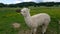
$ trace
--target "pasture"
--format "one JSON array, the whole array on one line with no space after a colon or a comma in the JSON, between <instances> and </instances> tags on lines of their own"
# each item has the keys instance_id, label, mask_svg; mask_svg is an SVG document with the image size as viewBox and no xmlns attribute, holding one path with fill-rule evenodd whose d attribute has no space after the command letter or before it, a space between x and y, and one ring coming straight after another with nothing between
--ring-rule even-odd
<instances>
[{"instance_id":1,"label":"pasture","mask_svg":"<svg viewBox=\"0 0 60 34\"><path fill-rule=\"evenodd\" d=\"M22 15L16 12L16 9L20 9L20 8L0 8L0 34L17 34L18 33L18 34L20 33L20 34L22 34L23 31L25 31L26 32L26 30L29 30L29 27L25 23L24 19ZM51 16L51 21L48 27L47 30L46 34L59 34L60 28L59 27L60 27L59 22L58 21L60 20L60 8L59 7L29 7L30 8L30 13L32 17L32 15L38 14L38 13L46 13L49 14ZM16 22L21 24L21 27L19 29L15 29L12 27L12 23ZM38 34L39 34L39 31L42 31L38 29L37 33L38 32ZM27 31L27 32L29 32Z\"/></svg>"}]
</instances>

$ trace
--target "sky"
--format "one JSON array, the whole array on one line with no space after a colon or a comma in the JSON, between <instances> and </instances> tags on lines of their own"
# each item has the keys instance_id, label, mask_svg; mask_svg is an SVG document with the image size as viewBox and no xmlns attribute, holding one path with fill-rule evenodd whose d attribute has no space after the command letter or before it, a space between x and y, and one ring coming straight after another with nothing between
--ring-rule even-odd
<instances>
[{"instance_id":1,"label":"sky","mask_svg":"<svg viewBox=\"0 0 60 34\"><path fill-rule=\"evenodd\" d=\"M38 2L36 3L41 2L60 2L60 0L0 0L0 3L9 4L14 4L24 2L31 2L29 1Z\"/></svg>"}]
</instances>

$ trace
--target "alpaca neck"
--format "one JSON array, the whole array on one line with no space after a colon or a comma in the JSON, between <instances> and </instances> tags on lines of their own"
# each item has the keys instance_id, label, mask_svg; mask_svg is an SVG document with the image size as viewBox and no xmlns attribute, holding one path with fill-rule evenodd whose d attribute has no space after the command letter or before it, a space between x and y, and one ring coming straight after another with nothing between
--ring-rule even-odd
<instances>
[{"instance_id":1,"label":"alpaca neck","mask_svg":"<svg viewBox=\"0 0 60 34\"><path fill-rule=\"evenodd\" d=\"M31 18L30 14L28 13L25 17L24 16L25 20L30 20Z\"/></svg>"},{"instance_id":2,"label":"alpaca neck","mask_svg":"<svg viewBox=\"0 0 60 34\"><path fill-rule=\"evenodd\" d=\"M27 16L23 17L25 18L25 21L27 25L31 24L32 20L31 22L31 17L29 13L28 12Z\"/></svg>"}]
</instances>

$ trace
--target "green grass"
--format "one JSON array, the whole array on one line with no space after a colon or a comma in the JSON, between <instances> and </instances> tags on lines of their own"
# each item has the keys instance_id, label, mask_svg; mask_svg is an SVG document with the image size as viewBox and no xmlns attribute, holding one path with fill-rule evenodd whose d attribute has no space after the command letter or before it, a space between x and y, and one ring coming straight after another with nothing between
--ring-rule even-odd
<instances>
[{"instance_id":1,"label":"green grass","mask_svg":"<svg viewBox=\"0 0 60 34\"><path fill-rule=\"evenodd\" d=\"M15 22L17 22L21 24L21 26L20 30L24 30L28 29L27 25L25 23L23 16L19 15L21 14L17 14L17 12L15 10L20 8L0 8L0 34L17 34L18 30L13 29L12 25L11 24ZM31 12L30 10L31 15L34 15L40 13L48 13L51 17L51 21L48 27L47 32L47 33L52 34L58 34L59 32L59 27L57 26L59 26L58 22L60 19L60 8L58 7L30 7Z\"/></svg>"}]
</instances>

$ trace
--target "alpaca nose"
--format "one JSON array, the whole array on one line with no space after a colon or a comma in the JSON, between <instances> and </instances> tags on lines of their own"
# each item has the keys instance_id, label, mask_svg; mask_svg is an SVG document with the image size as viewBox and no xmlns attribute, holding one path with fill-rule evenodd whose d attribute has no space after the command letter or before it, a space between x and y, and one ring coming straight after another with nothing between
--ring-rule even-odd
<instances>
[{"instance_id":1,"label":"alpaca nose","mask_svg":"<svg viewBox=\"0 0 60 34\"><path fill-rule=\"evenodd\" d=\"M16 12L20 13L21 11L21 9L17 9Z\"/></svg>"}]
</instances>

